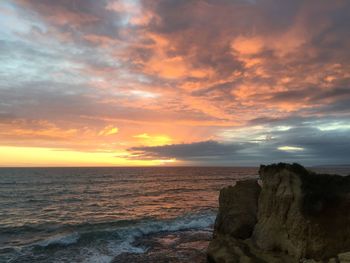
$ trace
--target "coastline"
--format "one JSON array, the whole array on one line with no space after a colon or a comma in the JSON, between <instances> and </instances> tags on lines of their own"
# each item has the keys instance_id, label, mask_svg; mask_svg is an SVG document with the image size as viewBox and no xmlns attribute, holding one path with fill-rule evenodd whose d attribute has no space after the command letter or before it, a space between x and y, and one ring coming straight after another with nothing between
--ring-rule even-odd
<instances>
[{"instance_id":1,"label":"coastline","mask_svg":"<svg viewBox=\"0 0 350 263\"><path fill-rule=\"evenodd\" d=\"M223 188L220 192L219 207L219 212L216 219L213 236L208 248L208 259L209 263L252 262L286 263L309 262L335 262L346 263L350 261L350 176L319 174L306 169L298 164L279 163L266 166L262 165L259 170L261 185L254 179L242 181L238 181L236 185Z\"/></svg>"}]
</instances>

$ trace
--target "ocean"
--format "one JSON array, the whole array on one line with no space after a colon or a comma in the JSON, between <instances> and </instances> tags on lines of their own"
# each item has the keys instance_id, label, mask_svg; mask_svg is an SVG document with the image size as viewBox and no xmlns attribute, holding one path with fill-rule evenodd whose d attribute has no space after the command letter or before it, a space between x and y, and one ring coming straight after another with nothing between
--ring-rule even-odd
<instances>
[{"instance_id":1,"label":"ocean","mask_svg":"<svg viewBox=\"0 0 350 263\"><path fill-rule=\"evenodd\" d=\"M224 186L231 185L237 180L257 176L257 168L230 168L158 167L156 168L16 168L0 169L0 262L98 262L102 263L113 262L135 262L136 258L151 262L152 257L166 261L173 249L173 258L184 256L177 254L179 250L189 257L200 257L207 242L210 237L217 210L219 190ZM186 243L192 244L188 249L176 247ZM157 255L150 253L156 249Z\"/></svg>"},{"instance_id":2,"label":"ocean","mask_svg":"<svg viewBox=\"0 0 350 263\"><path fill-rule=\"evenodd\" d=\"M238 180L257 177L257 168L211 167L151 167L147 168L0 168L0 262L14 263L31 262L39 263L56 262L114 263L119 262L205 262L205 250L211 237L218 206L219 191L222 187L234 184ZM333 166L332 171L338 172Z\"/></svg>"}]
</instances>

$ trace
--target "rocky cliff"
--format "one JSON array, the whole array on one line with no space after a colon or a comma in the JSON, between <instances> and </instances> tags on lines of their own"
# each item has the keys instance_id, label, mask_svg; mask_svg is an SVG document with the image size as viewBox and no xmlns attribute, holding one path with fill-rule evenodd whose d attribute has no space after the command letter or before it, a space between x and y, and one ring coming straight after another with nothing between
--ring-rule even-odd
<instances>
[{"instance_id":1,"label":"rocky cliff","mask_svg":"<svg viewBox=\"0 0 350 263\"><path fill-rule=\"evenodd\" d=\"M240 262L337 262L350 262L350 245L350 176L327 175L314 173L297 164L279 164L277 165L261 166L259 172L262 183L261 189L255 180L239 182L233 187L224 188L220 193L219 204L219 212L216 220L213 239L210 243L208 250L208 261L217 263Z\"/></svg>"},{"instance_id":2,"label":"rocky cliff","mask_svg":"<svg viewBox=\"0 0 350 263\"><path fill-rule=\"evenodd\" d=\"M256 180L247 180L245 181L239 181L234 187L228 186L220 191L219 202L220 203L219 212L216 219L214 230L214 237L221 234L226 234L233 237L243 239L249 238L253 234L254 227L257 222L257 213L258 199L261 189Z\"/></svg>"}]
</instances>

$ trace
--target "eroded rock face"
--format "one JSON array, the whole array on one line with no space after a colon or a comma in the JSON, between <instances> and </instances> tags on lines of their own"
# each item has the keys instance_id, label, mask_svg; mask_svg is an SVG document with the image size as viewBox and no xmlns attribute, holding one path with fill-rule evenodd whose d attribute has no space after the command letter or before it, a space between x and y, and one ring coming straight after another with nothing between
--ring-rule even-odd
<instances>
[{"instance_id":1,"label":"eroded rock face","mask_svg":"<svg viewBox=\"0 0 350 263\"><path fill-rule=\"evenodd\" d=\"M226 234L233 237L241 239L249 238L253 234L254 227L257 222L257 214L258 200L261 188L257 182L257 180L247 180L245 181L239 181L234 187L230 186L223 188L220 192L219 200L220 206L218 215L216 219L214 230L214 236L218 234Z\"/></svg>"},{"instance_id":2,"label":"eroded rock face","mask_svg":"<svg viewBox=\"0 0 350 263\"><path fill-rule=\"evenodd\" d=\"M214 237L208 248L208 261L217 263L242 262L348 262L350 247L350 176L324 175L311 172L297 164L280 164L276 165L261 166L259 173L262 180L262 188L261 192L256 181L239 182L235 187L228 187L223 189L220 194L220 204L219 213L215 224Z\"/></svg>"},{"instance_id":3,"label":"eroded rock face","mask_svg":"<svg viewBox=\"0 0 350 263\"><path fill-rule=\"evenodd\" d=\"M258 222L255 227L253 238L259 248L266 250L283 251L298 258L312 258L317 260L331 258L339 253L350 250L350 177L316 174L308 171L300 165L278 164L280 165L260 166L260 175L263 185L259 200Z\"/></svg>"},{"instance_id":4,"label":"eroded rock face","mask_svg":"<svg viewBox=\"0 0 350 263\"><path fill-rule=\"evenodd\" d=\"M257 180L238 181L235 186L224 187L220 192L219 201L219 211L215 222L214 233L214 238L210 243L207 253L208 253L208 262L223 262L227 263L244 262L254 262L248 245L244 243L243 239L247 239L252 235L257 219L258 200L261 189L260 185L257 182Z\"/></svg>"}]
</instances>

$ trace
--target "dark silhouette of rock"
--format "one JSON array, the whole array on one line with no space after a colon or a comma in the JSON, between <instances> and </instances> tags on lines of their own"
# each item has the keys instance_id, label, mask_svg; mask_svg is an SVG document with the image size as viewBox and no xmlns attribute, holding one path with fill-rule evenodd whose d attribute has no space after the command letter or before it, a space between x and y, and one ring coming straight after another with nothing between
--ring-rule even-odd
<instances>
[{"instance_id":1,"label":"dark silhouette of rock","mask_svg":"<svg viewBox=\"0 0 350 263\"><path fill-rule=\"evenodd\" d=\"M244 239L249 237L253 234L254 227L257 221L257 213L258 199L261 189L256 180L247 180L245 181L239 181L234 187L230 186L224 188L220 191L219 202L220 203L219 212L216 219L214 231L214 235L224 233L236 238Z\"/></svg>"},{"instance_id":2,"label":"dark silhouette of rock","mask_svg":"<svg viewBox=\"0 0 350 263\"><path fill-rule=\"evenodd\" d=\"M217 263L236 262L336 262L346 263L349 258L350 244L350 176L345 176L318 174L309 171L297 164L281 164L261 166L259 172L262 182L262 189L259 196L259 190L253 190L257 182L238 183L235 187L224 188L220 194L220 207L215 227L213 240L209 243L208 254L208 261ZM258 192L258 209L253 209L253 200ZM247 197L237 197L246 193ZM250 235L252 227L254 234Z\"/></svg>"}]
</instances>

